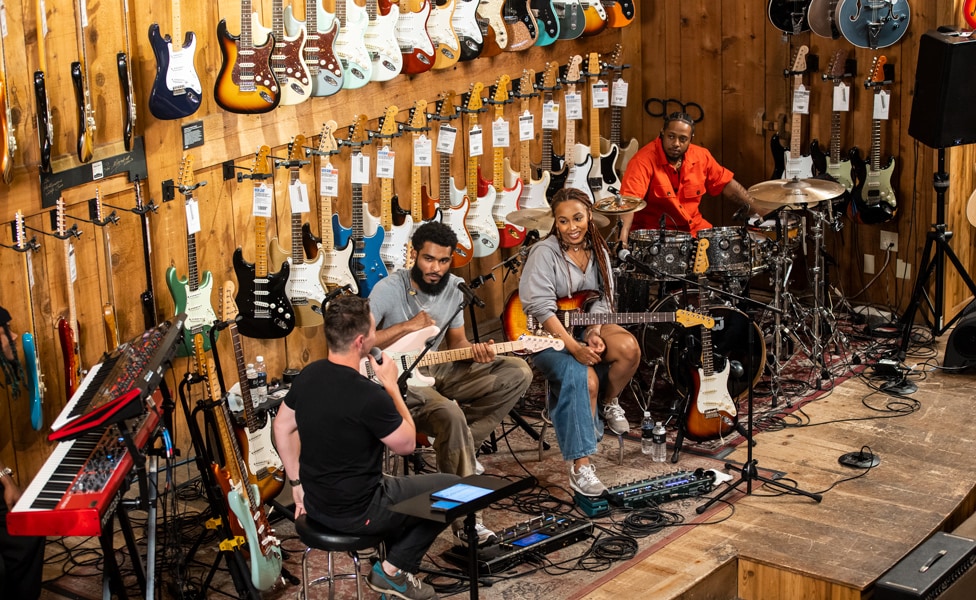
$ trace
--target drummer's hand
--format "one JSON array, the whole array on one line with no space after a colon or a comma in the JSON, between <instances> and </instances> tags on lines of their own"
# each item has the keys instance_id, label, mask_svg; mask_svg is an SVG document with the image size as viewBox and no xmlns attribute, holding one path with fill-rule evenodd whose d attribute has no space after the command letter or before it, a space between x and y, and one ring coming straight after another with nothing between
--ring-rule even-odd
<instances>
[{"instance_id":1,"label":"drummer's hand","mask_svg":"<svg viewBox=\"0 0 976 600\"><path fill-rule=\"evenodd\" d=\"M572 353L574 357L577 361L586 366L591 367L599 363L602 360L599 354L593 347L583 344L578 344L576 349Z\"/></svg>"},{"instance_id":2,"label":"drummer's hand","mask_svg":"<svg viewBox=\"0 0 976 600\"><path fill-rule=\"evenodd\" d=\"M763 223L764 220L762 216L755 212L753 212L747 219L747 224L754 227L759 226Z\"/></svg>"}]
</instances>

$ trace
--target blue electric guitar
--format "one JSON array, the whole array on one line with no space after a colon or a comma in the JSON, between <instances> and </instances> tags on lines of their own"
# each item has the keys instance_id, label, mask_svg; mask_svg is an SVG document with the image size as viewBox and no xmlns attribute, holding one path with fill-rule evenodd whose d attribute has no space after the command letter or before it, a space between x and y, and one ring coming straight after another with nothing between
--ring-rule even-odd
<instances>
[{"instance_id":1,"label":"blue electric guitar","mask_svg":"<svg viewBox=\"0 0 976 600\"><path fill-rule=\"evenodd\" d=\"M46 390L40 370L39 360L33 336L30 332L26 332L21 335L25 361L25 371L28 381L28 392L30 403L31 424L34 430L40 430L43 425L43 418L42 407L44 394ZM15 249L25 253L27 273L26 279L29 287L34 280L32 272L32 261L31 257L37 246L35 242L27 243L25 232L24 218L21 212L17 211L13 225ZM30 306L33 307L32 292L32 286L28 290ZM33 328L33 312L31 312L31 328Z\"/></svg>"},{"instance_id":2,"label":"blue electric guitar","mask_svg":"<svg viewBox=\"0 0 976 600\"><path fill-rule=\"evenodd\" d=\"M560 30L559 21L554 7L553 0L531 0L530 5L536 19L537 25L537 37L535 43L536 46L548 46L555 42L559 37Z\"/></svg>"},{"instance_id":3,"label":"blue electric guitar","mask_svg":"<svg viewBox=\"0 0 976 600\"><path fill-rule=\"evenodd\" d=\"M843 0L837 3L835 22L842 36L857 47L876 49L890 46L900 41L908 30L910 19L910 8L907 0Z\"/></svg>"},{"instance_id":4,"label":"blue electric guitar","mask_svg":"<svg viewBox=\"0 0 976 600\"><path fill-rule=\"evenodd\" d=\"M172 0L171 4L172 16L171 35L163 37L158 24L154 23L149 27L149 39L156 60L156 75L150 92L148 104L150 112L158 119L169 120L184 118L196 112L200 105L202 96L202 87L194 65L196 38L194 32L187 31L180 47L174 47L174 42L179 43L181 30L181 21L180 0Z\"/></svg>"}]
</instances>

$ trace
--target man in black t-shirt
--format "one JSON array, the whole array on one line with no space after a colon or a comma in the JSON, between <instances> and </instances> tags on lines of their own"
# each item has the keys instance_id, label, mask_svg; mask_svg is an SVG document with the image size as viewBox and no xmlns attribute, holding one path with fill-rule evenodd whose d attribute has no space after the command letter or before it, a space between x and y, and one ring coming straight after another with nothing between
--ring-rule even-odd
<instances>
[{"instance_id":1,"label":"man in black t-shirt","mask_svg":"<svg viewBox=\"0 0 976 600\"><path fill-rule=\"evenodd\" d=\"M308 517L332 529L350 534L385 535L387 559L376 562L367 582L377 592L410 600L435 598L432 588L415 577L424 554L447 524L391 512L388 507L408 498L450 487L460 479L452 474L430 474L394 478L382 474L382 458L384 445L401 456L410 454L415 450L416 428L397 386L397 367L389 356L380 365L369 353L375 342L376 328L367 300L346 295L330 302L325 311L325 333L330 351L327 359L309 364L295 380L276 417L274 427L276 445L292 487L297 516L307 512ZM359 373L360 362L367 357L381 385L376 384Z\"/></svg>"}]
</instances>

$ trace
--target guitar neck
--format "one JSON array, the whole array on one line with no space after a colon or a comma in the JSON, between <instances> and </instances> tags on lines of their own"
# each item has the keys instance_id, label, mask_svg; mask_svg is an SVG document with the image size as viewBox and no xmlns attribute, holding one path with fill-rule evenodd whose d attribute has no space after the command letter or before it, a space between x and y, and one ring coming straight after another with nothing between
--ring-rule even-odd
<instances>
[{"instance_id":1,"label":"guitar neck","mask_svg":"<svg viewBox=\"0 0 976 600\"><path fill-rule=\"evenodd\" d=\"M246 362L243 349L241 337L236 324L232 321L228 329L232 341L238 373L241 391L242 403L244 411L246 424L249 431L253 432L260 429L260 424L254 408L249 386L247 385Z\"/></svg>"},{"instance_id":2,"label":"guitar neck","mask_svg":"<svg viewBox=\"0 0 976 600\"><path fill-rule=\"evenodd\" d=\"M451 362L473 359L473 349L470 347L463 348L441 351L430 352L422 358L418 366L429 366ZM513 341L494 344L493 346L495 353L500 354L509 353L524 350L524 344L519 341Z\"/></svg>"},{"instance_id":3,"label":"guitar neck","mask_svg":"<svg viewBox=\"0 0 976 600\"><path fill-rule=\"evenodd\" d=\"M74 287L74 283L72 279L72 244L70 239L63 240L64 248L64 259L66 278L66 287L69 315L68 314L69 325L77 345L79 341L77 322Z\"/></svg>"},{"instance_id":4,"label":"guitar neck","mask_svg":"<svg viewBox=\"0 0 976 600\"><path fill-rule=\"evenodd\" d=\"M302 243L302 221L301 212L295 211L292 206L291 223L291 243L292 251L291 255L293 265L300 265L304 263L304 249ZM297 168L292 168L290 175L290 184L294 185L299 182L299 174Z\"/></svg>"},{"instance_id":5,"label":"guitar neck","mask_svg":"<svg viewBox=\"0 0 976 600\"><path fill-rule=\"evenodd\" d=\"M541 150L542 153L540 167L543 172L552 172L553 138L553 130L548 128L543 127L542 131ZM544 95L544 106L549 103L554 101L554 94L550 91L546 91Z\"/></svg>"},{"instance_id":6,"label":"guitar neck","mask_svg":"<svg viewBox=\"0 0 976 600\"><path fill-rule=\"evenodd\" d=\"M171 10L172 14L171 23L171 39L174 46L182 46L183 40L181 22L181 15L180 4L181 0L171 0Z\"/></svg>"},{"instance_id":7,"label":"guitar neck","mask_svg":"<svg viewBox=\"0 0 976 600\"><path fill-rule=\"evenodd\" d=\"M591 99L589 111L590 143L590 153L594 160L594 165L599 165L600 151L600 133L599 110L596 106L595 100L593 96L593 85L591 85ZM594 77L594 86L599 77Z\"/></svg>"},{"instance_id":8,"label":"guitar neck","mask_svg":"<svg viewBox=\"0 0 976 600\"><path fill-rule=\"evenodd\" d=\"M255 279L263 279L267 278L268 272L267 243L267 217L255 217L255 240L256 246L255 251L256 255L255 262Z\"/></svg>"},{"instance_id":9,"label":"guitar neck","mask_svg":"<svg viewBox=\"0 0 976 600\"><path fill-rule=\"evenodd\" d=\"M622 115L623 107L612 102L611 103L610 136L609 141L619 147L622 145ZM616 74L615 81L623 81L623 73L621 67L616 67L619 69Z\"/></svg>"},{"instance_id":10,"label":"guitar neck","mask_svg":"<svg viewBox=\"0 0 976 600\"><path fill-rule=\"evenodd\" d=\"M567 166L571 166L573 159L574 149L576 142L576 127L575 120L569 119L567 114L565 131L564 160ZM576 85L571 85L567 90L566 96L570 96L576 93Z\"/></svg>"},{"instance_id":11,"label":"guitar neck","mask_svg":"<svg viewBox=\"0 0 976 600\"><path fill-rule=\"evenodd\" d=\"M252 4L251 0L241 0L241 22L240 33L238 42L239 52L239 56L250 56L253 49L252 28ZM246 74L242 72L241 76L242 80ZM239 59L238 64L242 64Z\"/></svg>"},{"instance_id":12,"label":"guitar neck","mask_svg":"<svg viewBox=\"0 0 976 600\"><path fill-rule=\"evenodd\" d=\"M790 151L791 158L796 159L801 156L801 134L802 116L800 112L793 111L791 121L791 128ZM802 80L802 75L798 74L794 76L794 91L803 85Z\"/></svg>"},{"instance_id":13,"label":"guitar neck","mask_svg":"<svg viewBox=\"0 0 976 600\"><path fill-rule=\"evenodd\" d=\"M411 191L410 214L415 224L419 223L423 220L422 191L422 168L414 163L411 168ZM417 142L421 135L419 132L412 135L414 147L416 147Z\"/></svg>"},{"instance_id":14,"label":"guitar neck","mask_svg":"<svg viewBox=\"0 0 976 600\"><path fill-rule=\"evenodd\" d=\"M676 321L675 312L634 312L612 313L588 313L566 312L563 321L565 326L582 326L600 324L617 324L660 323Z\"/></svg>"},{"instance_id":15,"label":"guitar neck","mask_svg":"<svg viewBox=\"0 0 976 600\"><path fill-rule=\"evenodd\" d=\"M451 207L450 196L450 166L451 154L444 152L439 152L439 186L438 190L439 198L439 205L442 212L446 214L450 211Z\"/></svg>"},{"instance_id":16,"label":"guitar neck","mask_svg":"<svg viewBox=\"0 0 976 600\"><path fill-rule=\"evenodd\" d=\"M873 119L872 124L872 140L871 151L870 170L873 172L878 172L881 168L881 119Z\"/></svg>"},{"instance_id":17,"label":"guitar neck","mask_svg":"<svg viewBox=\"0 0 976 600\"><path fill-rule=\"evenodd\" d=\"M841 116L840 111L833 111L831 118L831 131L830 154L830 162L837 165L840 161L840 126Z\"/></svg>"}]
</instances>

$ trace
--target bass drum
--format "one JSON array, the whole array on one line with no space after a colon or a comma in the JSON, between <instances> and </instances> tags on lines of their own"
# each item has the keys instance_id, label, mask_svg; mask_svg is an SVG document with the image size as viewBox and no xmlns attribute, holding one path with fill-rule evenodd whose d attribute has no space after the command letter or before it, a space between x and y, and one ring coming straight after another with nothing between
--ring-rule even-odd
<instances>
[{"instance_id":1,"label":"bass drum","mask_svg":"<svg viewBox=\"0 0 976 600\"><path fill-rule=\"evenodd\" d=\"M731 363L728 386L731 397L737 399L748 391L749 383L755 386L764 372L766 349L761 328L740 310L725 306L715 306L708 309L709 314L715 319L715 327L711 330L715 372L720 373ZM699 363L701 355L701 327L685 328L677 324L645 325L639 339L645 360L652 362L658 359L662 360L679 395L686 396L693 385L693 366ZM688 302L679 302L684 294L674 293L658 301L651 310L655 312L670 312L687 307ZM753 346L750 352L748 342L749 327L753 328Z\"/></svg>"}]
</instances>

